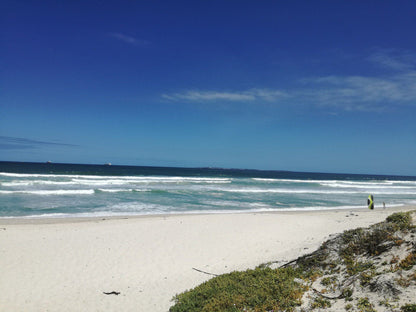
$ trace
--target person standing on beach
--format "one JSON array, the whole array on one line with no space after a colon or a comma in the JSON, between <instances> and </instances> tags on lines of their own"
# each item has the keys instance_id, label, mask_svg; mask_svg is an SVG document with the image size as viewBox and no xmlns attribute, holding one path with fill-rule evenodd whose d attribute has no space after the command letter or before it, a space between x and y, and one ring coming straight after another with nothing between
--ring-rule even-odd
<instances>
[{"instance_id":1,"label":"person standing on beach","mask_svg":"<svg viewBox=\"0 0 416 312\"><path fill-rule=\"evenodd\" d=\"M368 199L367 200L368 208L371 210L375 209L374 208L374 199L373 195L369 195Z\"/></svg>"}]
</instances>

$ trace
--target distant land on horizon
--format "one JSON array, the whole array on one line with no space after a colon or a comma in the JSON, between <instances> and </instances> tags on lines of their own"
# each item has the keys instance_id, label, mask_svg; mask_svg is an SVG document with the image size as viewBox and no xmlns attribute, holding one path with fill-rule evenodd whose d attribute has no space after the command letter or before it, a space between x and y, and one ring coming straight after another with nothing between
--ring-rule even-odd
<instances>
[{"instance_id":1,"label":"distant land on horizon","mask_svg":"<svg viewBox=\"0 0 416 312\"><path fill-rule=\"evenodd\" d=\"M355 178L360 179L383 179L387 178L392 179L404 178L416 180L416 176L406 175L370 174L348 173L319 172L280 170L272 170L241 168L200 167L181 167L159 166L133 165L123 165L107 163L103 164L58 163L50 161L38 162L4 161L0 160L0 172L27 173L54 173L61 174L73 171L85 174L93 174L126 175L130 174L157 175L187 175L191 176L207 174L208 175L226 175L246 177L275 178L296 178L323 179L336 178L351 179Z\"/></svg>"}]
</instances>

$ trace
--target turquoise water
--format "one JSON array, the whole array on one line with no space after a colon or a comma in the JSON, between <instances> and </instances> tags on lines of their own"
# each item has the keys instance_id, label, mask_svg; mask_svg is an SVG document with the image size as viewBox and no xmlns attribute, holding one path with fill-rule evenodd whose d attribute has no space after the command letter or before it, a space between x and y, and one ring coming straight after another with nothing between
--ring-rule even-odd
<instances>
[{"instance_id":1,"label":"turquoise water","mask_svg":"<svg viewBox=\"0 0 416 312\"><path fill-rule=\"evenodd\" d=\"M184 213L213 213L292 210L314 210L336 208L354 209L366 207L366 201L369 194L374 194L376 209L382 207L383 202L388 206L395 206L407 204L416 204L416 177L326 174L274 171L232 170L213 168L168 168L55 164L16 163L0 162L0 217L18 217L27 216L50 217L130 215Z\"/></svg>"}]
</instances>

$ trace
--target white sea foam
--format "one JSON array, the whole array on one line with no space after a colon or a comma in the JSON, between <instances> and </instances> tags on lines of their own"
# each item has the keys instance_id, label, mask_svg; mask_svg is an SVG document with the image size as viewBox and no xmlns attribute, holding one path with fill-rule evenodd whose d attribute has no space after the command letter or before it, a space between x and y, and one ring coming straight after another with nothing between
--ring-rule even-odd
<instances>
[{"instance_id":1,"label":"white sea foam","mask_svg":"<svg viewBox=\"0 0 416 312\"><path fill-rule=\"evenodd\" d=\"M189 181L197 183L199 182L208 183L230 183L232 179L230 178L199 177L192 177L170 176L110 176L88 175L80 175L76 174L72 175L66 174L36 174L14 173L10 173L0 172L0 176L10 177L25 178L70 178L74 179L97 180L108 180L115 179L131 181L155 181L174 182Z\"/></svg>"},{"instance_id":2,"label":"white sea foam","mask_svg":"<svg viewBox=\"0 0 416 312\"><path fill-rule=\"evenodd\" d=\"M33 182L28 182L22 181L20 182L5 182L1 183L1 186L6 187L24 186L34 185L33 184Z\"/></svg>"},{"instance_id":3,"label":"white sea foam","mask_svg":"<svg viewBox=\"0 0 416 312\"><path fill-rule=\"evenodd\" d=\"M239 207L243 204L242 203L238 201L224 200L208 200L201 202L206 205L213 206L232 207Z\"/></svg>"},{"instance_id":4,"label":"white sea foam","mask_svg":"<svg viewBox=\"0 0 416 312\"><path fill-rule=\"evenodd\" d=\"M292 179L288 179L262 178L250 178L255 181L271 182L282 183L280 182L297 183L318 183L327 181L329 180L310 180Z\"/></svg>"},{"instance_id":5,"label":"white sea foam","mask_svg":"<svg viewBox=\"0 0 416 312\"><path fill-rule=\"evenodd\" d=\"M318 189L320 190L310 189L250 189L246 188L234 189L224 189L226 188L220 190L225 192L244 193L273 193L296 194L367 194L368 192L364 190L332 190ZM414 192L410 191L407 192L398 190L393 190L389 191L375 191L371 193L376 194L387 194L391 195L396 194L414 194ZM214 189L217 190L219 189Z\"/></svg>"},{"instance_id":6,"label":"white sea foam","mask_svg":"<svg viewBox=\"0 0 416 312\"><path fill-rule=\"evenodd\" d=\"M90 190L26 190L16 191L0 190L0 194L22 194L43 195L89 195L94 194L94 190L88 189Z\"/></svg>"},{"instance_id":7,"label":"white sea foam","mask_svg":"<svg viewBox=\"0 0 416 312\"><path fill-rule=\"evenodd\" d=\"M309 211L336 210L350 210L367 208L366 206L360 205L348 205L346 206L311 206L297 207L275 208L270 208L262 207L250 209L238 209L234 210L224 209L190 210L186 211L170 210L168 206L163 209L153 209L149 207L147 209L141 210L120 211L110 210L115 208L113 207L108 207L109 210L101 210L92 212L70 213L53 213L37 214L22 216L10 216L0 217L0 219L29 218L27 219L38 218L69 218L110 217L158 215L199 214L229 214L252 213L271 213L286 212ZM403 204L392 204L388 207L398 207L403 206ZM137 205L131 206L137 209ZM123 210L128 210L125 206Z\"/></svg>"},{"instance_id":8,"label":"white sea foam","mask_svg":"<svg viewBox=\"0 0 416 312\"><path fill-rule=\"evenodd\" d=\"M59 174L36 174L16 173L10 173L0 172L0 176L10 177L25 178L65 178L80 177L84 177L88 175L79 175ZM91 177L101 177L99 176L88 176Z\"/></svg>"},{"instance_id":9,"label":"white sea foam","mask_svg":"<svg viewBox=\"0 0 416 312\"><path fill-rule=\"evenodd\" d=\"M412 189L416 191L416 186L401 186L383 185L378 184L368 185L361 185L363 184L353 185L354 184L345 185L341 183L331 183L326 184L322 183L321 185L326 187L337 188L347 188L372 189Z\"/></svg>"},{"instance_id":10,"label":"white sea foam","mask_svg":"<svg viewBox=\"0 0 416 312\"><path fill-rule=\"evenodd\" d=\"M122 185L131 184L132 182L133 181L116 179L100 180L93 180L77 179L73 179L73 183L75 183L81 185Z\"/></svg>"},{"instance_id":11,"label":"white sea foam","mask_svg":"<svg viewBox=\"0 0 416 312\"><path fill-rule=\"evenodd\" d=\"M131 188L127 189L123 188L117 189L118 188L113 189L105 188L98 188L97 191L107 193L116 193L133 192L148 192L152 190L150 189L133 189Z\"/></svg>"},{"instance_id":12,"label":"white sea foam","mask_svg":"<svg viewBox=\"0 0 416 312\"><path fill-rule=\"evenodd\" d=\"M131 192L134 190L132 189L106 189L101 188L97 189L97 191L102 192L112 193L127 192Z\"/></svg>"},{"instance_id":13,"label":"white sea foam","mask_svg":"<svg viewBox=\"0 0 416 312\"><path fill-rule=\"evenodd\" d=\"M325 186L334 186L334 187L338 186L342 187L342 185L357 186L384 186L389 185L400 186L400 184L407 184L416 185L416 181L408 180L374 180L362 181L340 180L315 180L307 179L309 180L295 179L285 179L263 178L252 178L252 180L257 181L264 182L287 183L300 183L319 184Z\"/></svg>"},{"instance_id":14,"label":"white sea foam","mask_svg":"<svg viewBox=\"0 0 416 312\"><path fill-rule=\"evenodd\" d=\"M56 181L40 180L37 180L33 181L21 181L5 182L1 183L2 186L7 187L15 187L24 186L43 185L59 185L63 186L70 185L75 185L79 184L79 183L68 181L67 182L63 181Z\"/></svg>"},{"instance_id":15,"label":"white sea foam","mask_svg":"<svg viewBox=\"0 0 416 312\"><path fill-rule=\"evenodd\" d=\"M395 183L391 181L387 181L381 182L380 181L374 182L358 182L344 181L323 181L319 183L323 186L345 187L367 187L371 186L386 187L396 187L405 186L416 187L416 185L402 185L407 183Z\"/></svg>"},{"instance_id":16,"label":"white sea foam","mask_svg":"<svg viewBox=\"0 0 416 312\"><path fill-rule=\"evenodd\" d=\"M360 185L364 186L369 185L392 185L395 183L391 181L350 181L336 180L334 181L323 181L319 183L334 183L338 185L344 184L342 185Z\"/></svg>"},{"instance_id":17,"label":"white sea foam","mask_svg":"<svg viewBox=\"0 0 416 312\"><path fill-rule=\"evenodd\" d=\"M158 204L152 203L144 203L134 201L136 202L131 202L112 204L106 207L100 208L102 209L98 210L102 212L107 211L114 213L126 213L145 214L150 212L161 213L165 213L176 209L169 205Z\"/></svg>"}]
</instances>

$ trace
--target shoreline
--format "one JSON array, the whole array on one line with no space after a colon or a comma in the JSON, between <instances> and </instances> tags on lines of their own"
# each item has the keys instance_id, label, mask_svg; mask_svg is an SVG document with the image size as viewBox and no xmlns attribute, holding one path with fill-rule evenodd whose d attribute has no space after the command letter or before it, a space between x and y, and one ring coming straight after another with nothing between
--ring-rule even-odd
<instances>
[{"instance_id":1,"label":"shoreline","mask_svg":"<svg viewBox=\"0 0 416 312\"><path fill-rule=\"evenodd\" d=\"M0 219L0 265L2 277L0 281L0 307L8 311L81 311L167 311L172 304L171 300L174 295L196 286L213 277L204 273L221 274L255 267L265 262L275 262L280 265L313 251L324 241L333 235L357 227L365 227L384 220L389 215L397 211L415 210L416 206L369 210L365 209L249 213L227 214L194 214L96 218L78 219ZM119 295L107 295L103 293L119 292Z\"/></svg>"},{"instance_id":2,"label":"shoreline","mask_svg":"<svg viewBox=\"0 0 416 312\"><path fill-rule=\"evenodd\" d=\"M342 208L338 207L327 207L318 209L312 208L285 208L278 210L246 210L239 210L235 211L231 210L215 211L204 211L178 212L154 214L137 214L90 216L73 215L55 216L38 215L22 216L10 216L0 217L0 225L26 224L37 224L72 223L96 221L117 220L151 218L166 218L178 216L180 217L193 216L227 215L262 214L293 214L329 212L340 212L353 211L358 212L369 211L368 207L346 207ZM416 204L405 204L401 205L387 206L385 208L379 207L375 207L374 212L388 210L393 212L398 211L416 209Z\"/></svg>"}]
</instances>

